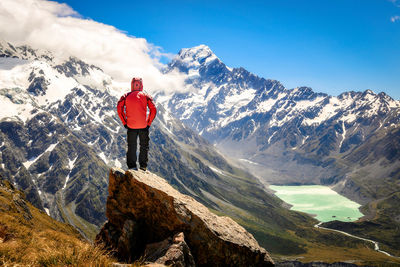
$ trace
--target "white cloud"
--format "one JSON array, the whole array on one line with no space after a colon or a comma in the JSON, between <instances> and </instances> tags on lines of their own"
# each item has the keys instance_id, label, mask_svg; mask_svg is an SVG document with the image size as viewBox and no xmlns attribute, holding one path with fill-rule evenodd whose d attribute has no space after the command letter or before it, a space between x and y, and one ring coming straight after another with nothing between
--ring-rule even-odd
<instances>
[{"instance_id":1,"label":"white cloud","mask_svg":"<svg viewBox=\"0 0 400 267\"><path fill-rule=\"evenodd\" d=\"M0 0L0 38L18 45L25 44L37 48L50 50L58 56L64 57L75 56L91 64L97 65L119 82L126 85L127 90L130 86L130 81L133 76L143 77L145 90L152 92L156 90L163 90L167 92L183 90L183 76L178 73L163 75L159 70L161 57L165 56L159 47L149 43L143 38L137 38L120 31L114 27L91 20L83 18L68 5L44 0Z\"/></svg>"},{"instance_id":2,"label":"white cloud","mask_svg":"<svg viewBox=\"0 0 400 267\"><path fill-rule=\"evenodd\" d=\"M400 16L396 15L396 16L391 17L390 21L391 19L391 23L392 21L393 23L400 20Z\"/></svg>"}]
</instances>

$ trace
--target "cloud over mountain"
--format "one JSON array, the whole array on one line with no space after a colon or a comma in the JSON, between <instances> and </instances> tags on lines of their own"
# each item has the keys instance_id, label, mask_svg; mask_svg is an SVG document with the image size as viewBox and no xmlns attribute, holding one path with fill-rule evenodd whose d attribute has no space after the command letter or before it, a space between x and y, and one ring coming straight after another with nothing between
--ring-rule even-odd
<instances>
[{"instance_id":1,"label":"cloud over mountain","mask_svg":"<svg viewBox=\"0 0 400 267\"><path fill-rule=\"evenodd\" d=\"M100 67L107 73L111 74L117 81L116 85L128 89L130 80L134 76L144 77L145 88L150 91L155 90L175 91L183 88L182 84L183 78L180 74L176 73L165 75L160 72L162 65L159 60L163 53L160 48L146 41L146 39L130 36L112 26L104 24L82 17L68 5L55 2L39 0L5 0L0 3L0 34L1 38L19 45L29 45L35 48L50 50L59 58L66 58L73 55L85 61Z\"/></svg>"}]
</instances>

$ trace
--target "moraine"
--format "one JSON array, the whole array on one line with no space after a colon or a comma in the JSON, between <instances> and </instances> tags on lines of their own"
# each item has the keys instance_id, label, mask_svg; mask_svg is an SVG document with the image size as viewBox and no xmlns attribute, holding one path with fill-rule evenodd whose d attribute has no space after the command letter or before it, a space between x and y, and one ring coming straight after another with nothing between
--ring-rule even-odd
<instances>
[{"instance_id":1,"label":"moraine","mask_svg":"<svg viewBox=\"0 0 400 267\"><path fill-rule=\"evenodd\" d=\"M314 185L290 186L279 186L271 185L270 188L275 191L275 195L277 196L286 202L292 205L291 209L304 212L315 215L318 220L322 222L337 220L346 222L355 221L364 215L359 210L360 205L359 204L344 197L326 186Z\"/></svg>"}]
</instances>

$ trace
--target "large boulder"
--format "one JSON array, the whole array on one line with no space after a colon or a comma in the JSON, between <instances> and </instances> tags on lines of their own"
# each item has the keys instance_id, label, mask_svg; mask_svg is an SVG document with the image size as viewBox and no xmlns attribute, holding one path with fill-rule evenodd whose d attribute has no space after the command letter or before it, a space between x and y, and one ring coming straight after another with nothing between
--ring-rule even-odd
<instances>
[{"instance_id":1,"label":"large boulder","mask_svg":"<svg viewBox=\"0 0 400 267\"><path fill-rule=\"evenodd\" d=\"M228 217L217 216L191 197L181 194L171 186L163 179L149 172L137 171L124 171L114 167L110 172L109 183L109 195L107 200L106 215L108 220L96 238L96 242L102 243L116 254L119 259L127 262L131 262L143 257L146 245L164 241L182 232L187 245L197 266L273 266L274 264L267 251L258 244L254 237L238 224Z\"/></svg>"}]
</instances>

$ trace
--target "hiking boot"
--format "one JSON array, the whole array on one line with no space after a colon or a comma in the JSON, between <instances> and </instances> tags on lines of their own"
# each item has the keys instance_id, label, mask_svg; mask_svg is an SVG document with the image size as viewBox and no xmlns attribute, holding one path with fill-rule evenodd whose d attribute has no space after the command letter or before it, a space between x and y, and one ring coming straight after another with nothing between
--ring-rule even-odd
<instances>
[{"instance_id":1,"label":"hiking boot","mask_svg":"<svg viewBox=\"0 0 400 267\"><path fill-rule=\"evenodd\" d=\"M147 168L145 167L140 167L140 170L145 171L146 171Z\"/></svg>"},{"instance_id":2,"label":"hiking boot","mask_svg":"<svg viewBox=\"0 0 400 267\"><path fill-rule=\"evenodd\" d=\"M136 166L132 168L129 168L129 170L133 170L137 171L138 169Z\"/></svg>"}]
</instances>

